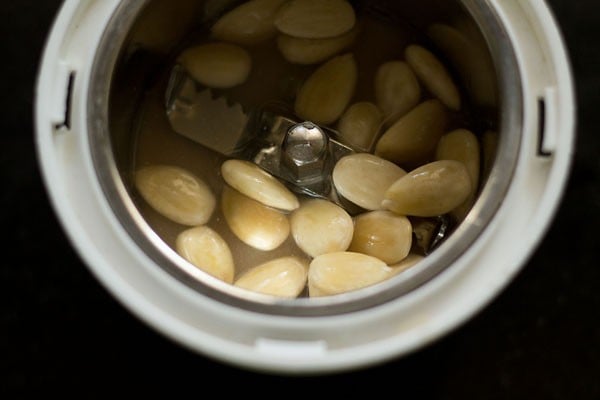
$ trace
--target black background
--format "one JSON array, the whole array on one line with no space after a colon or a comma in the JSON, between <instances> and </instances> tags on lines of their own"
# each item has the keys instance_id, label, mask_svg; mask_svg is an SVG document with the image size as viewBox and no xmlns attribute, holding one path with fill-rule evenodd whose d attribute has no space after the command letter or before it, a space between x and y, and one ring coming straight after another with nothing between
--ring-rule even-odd
<instances>
[{"instance_id":1,"label":"black background","mask_svg":"<svg viewBox=\"0 0 600 400\"><path fill-rule=\"evenodd\" d=\"M517 278L493 303L471 321L433 345L407 357L366 370L324 377L287 378L257 374L227 366L193 354L160 336L129 314L99 285L73 251L49 205L34 152L32 118L35 79L43 43L60 4L59 0L2 1L0 5L1 86L0 175L0 230L2 249L0 268L0 398L4 390L19 398L32 389L48 395L50 390L71 391L88 398L101 392L116 393L123 387L138 395L165 393L189 388L194 396L205 396L212 387L224 394L239 390L249 395L316 396L329 388L339 396L364 392L377 396L459 399L471 398L600 399L600 265L598 258L600 243L600 163L599 159L600 97L600 4L594 0L549 0L566 38L576 78L578 97L578 137L572 175L560 209L545 239ZM226 385L219 384L214 377L223 377Z\"/></svg>"}]
</instances>

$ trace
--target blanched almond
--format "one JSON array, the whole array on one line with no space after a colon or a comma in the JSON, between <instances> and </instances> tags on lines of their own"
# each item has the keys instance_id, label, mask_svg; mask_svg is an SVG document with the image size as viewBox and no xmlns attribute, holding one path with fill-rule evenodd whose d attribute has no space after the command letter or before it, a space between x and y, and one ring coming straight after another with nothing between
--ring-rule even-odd
<instances>
[{"instance_id":1,"label":"blanched almond","mask_svg":"<svg viewBox=\"0 0 600 400\"><path fill-rule=\"evenodd\" d=\"M282 244L289 237L290 225L287 216L276 210L268 207L250 198L226 185L222 194L221 202L223 214L231 231L243 242L259 250L266 251L274 250Z\"/></svg>"},{"instance_id":2,"label":"blanched almond","mask_svg":"<svg viewBox=\"0 0 600 400\"><path fill-rule=\"evenodd\" d=\"M280 7L287 0L251 0L240 5L224 15L215 23L211 29L212 36L216 39L229 42L246 45L256 44L276 36L277 30L274 24L275 16Z\"/></svg>"},{"instance_id":3,"label":"blanched almond","mask_svg":"<svg viewBox=\"0 0 600 400\"><path fill-rule=\"evenodd\" d=\"M401 215L406 215L428 217L441 215L449 212L466 200L471 190L471 182L466 168L462 163L452 160L443 160L429 163L410 172L392 185L386 193L382 207Z\"/></svg>"},{"instance_id":4,"label":"blanched almond","mask_svg":"<svg viewBox=\"0 0 600 400\"><path fill-rule=\"evenodd\" d=\"M355 218L354 235L350 246L349 251L365 254L378 258L387 264L392 264L400 262L408 255L411 248L412 240L412 227L410 221L406 217L398 215L388 211L374 211L369 213L361 214Z\"/></svg>"},{"instance_id":5,"label":"blanched almond","mask_svg":"<svg viewBox=\"0 0 600 400\"><path fill-rule=\"evenodd\" d=\"M488 48L484 41L448 25L440 24L433 24L427 30L428 35L452 65L454 69L460 76L464 88L470 95L471 100L476 104L488 108L497 107L497 87L494 70L491 59L488 54Z\"/></svg>"},{"instance_id":6,"label":"blanched almond","mask_svg":"<svg viewBox=\"0 0 600 400\"><path fill-rule=\"evenodd\" d=\"M176 251L185 259L200 269L215 277L228 283L233 282L235 268L233 258L228 245L217 232L206 226L201 226L186 230L179 234L176 240Z\"/></svg>"},{"instance_id":7,"label":"blanched almond","mask_svg":"<svg viewBox=\"0 0 600 400\"><path fill-rule=\"evenodd\" d=\"M418 105L421 97L421 88L416 77L411 68L407 63L400 61L392 61L381 65L376 73L375 82L375 93L378 105L383 112L386 118L391 116L394 120L401 117Z\"/></svg>"},{"instance_id":8,"label":"blanched almond","mask_svg":"<svg viewBox=\"0 0 600 400\"><path fill-rule=\"evenodd\" d=\"M371 147L383 120L383 114L375 104L368 102L360 102L351 105L341 117L338 124L338 131L340 136L344 142L362 150L368 151Z\"/></svg>"},{"instance_id":9,"label":"blanched almond","mask_svg":"<svg viewBox=\"0 0 600 400\"><path fill-rule=\"evenodd\" d=\"M453 160L461 162L467 169L471 182L471 191L467 200L451 212L459 222L464 218L472 206L474 201L479 182L480 160L480 147L477 137L471 132L465 129L458 129L443 136L438 144L435 157L439 160Z\"/></svg>"},{"instance_id":10,"label":"blanched almond","mask_svg":"<svg viewBox=\"0 0 600 400\"><path fill-rule=\"evenodd\" d=\"M231 186L240 192L253 199L267 206L287 211L291 211L299 207L299 202L296 196L278 180L252 162L241 160L229 160L222 164L221 169L223 179Z\"/></svg>"},{"instance_id":11,"label":"blanched almond","mask_svg":"<svg viewBox=\"0 0 600 400\"><path fill-rule=\"evenodd\" d=\"M308 275L309 296L314 297L325 296L345 293L373 285L389 278L392 274L392 269L387 266L384 262L374 257L363 254L351 252L335 252L321 255L317 257L310 263Z\"/></svg>"},{"instance_id":12,"label":"blanched almond","mask_svg":"<svg viewBox=\"0 0 600 400\"><path fill-rule=\"evenodd\" d=\"M478 185L480 166L480 147L477 137L471 131L464 129L457 129L443 136L439 141L436 152L436 158L439 160L453 160L461 162L465 165L471 179L471 183L475 189Z\"/></svg>"},{"instance_id":13,"label":"blanched almond","mask_svg":"<svg viewBox=\"0 0 600 400\"><path fill-rule=\"evenodd\" d=\"M240 47L232 44L224 43L210 43L186 49L179 58L179 61L187 71L195 80L208 87L225 89L240 85L246 81L250 73L252 61L248 52Z\"/></svg>"},{"instance_id":14,"label":"blanched almond","mask_svg":"<svg viewBox=\"0 0 600 400\"><path fill-rule=\"evenodd\" d=\"M356 18L354 10L350 4L345 0L292 0L280 9L276 17L275 24L279 31L283 33L294 37L312 39L318 39L335 37L343 34L352 29L356 22Z\"/></svg>"},{"instance_id":15,"label":"blanched almond","mask_svg":"<svg viewBox=\"0 0 600 400\"><path fill-rule=\"evenodd\" d=\"M161 54L166 56L172 49L174 44L182 40L193 27L197 25L197 16L202 6L201 2L186 0L177 2L163 1L155 2L151 6L145 7L143 12L136 21L139 27L152 27L149 29L131 29L128 41L154 54Z\"/></svg>"},{"instance_id":16,"label":"blanched almond","mask_svg":"<svg viewBox=\"0 0 600 400\"><path fill-rule=\"evenodd\" d=\"M235 283L236 286L252 291L273 296L294 298L298 296L303 290L306 285L307 279L308 263L297 258L293 257L283 257L262 264L251 269L239 278Z\"/></svg>"},{"instance_id":17,"label":"blanched almond","mask_svg":"<svg viewBox=\"0 0 600 400\"><path fill-rule=\"evenodd\" d=\"M419 105L399 120L386 131L379 140L375 149L375 154L390 161L400 164L409 164L420 161L424 158L433 153L439 140L445 131L447 123L447 114L443 105L437 100L428 100Z\"/></svg>"},{"instance_id":18,"label":"blanched almond","mask_svg":"<svg viewBox=\"0 0 600 400\"><path fill-rule=\"evenodd\" d=\"M407 61L428 90L445 104L449 109L457 111L461 109L461 104L460 95L457 87L449 73L445 67L432 52L418 45L411 45L405 49L405 56Z\"/></svg>"},{"instance_id":19,"label":"blanched almond","mask_svg":"<svg viewBox=\"0 0 600 400\"><path fill-rule=\"evenodd\" d=\"M278 48L286 60L292 63L306 65L321 63L352 45L359 31L357 25L354 29L340 36L322 39L305 39L281 34L277 39Z\"/></svg>"},{"instance_id":20,"label":"blanched almond","mask_svg":"<svg viewBox=\"0 0 600 400\"><path fill-rule=\"evenodd\" d=\"M204 224L210 220L216 205L216 199L208 185L202 180L187 170L173 166L151 166L140 169L135 176L135 184L139 192L149 205L162 215L179 224L192 226Z\"/></svg>"},{"instance_id":21,"label":"blanched almond","mask_svg":"<svg viewBox=\"0 0 600 400\"><path fill-rule=\"evenodd\" d=\"M297 96L295 104L295 112L299 117L317 124L332 124L341 116L351 100L355 90L357 79L357 67L353 54L346 54L332 59L317 69L302 86Z\"/></svg>"},{"instance_id":22,"label":"blanched almond","mask_svg":"<svg viewBox=\"0 0 600 400\"><path fill-rule=\"evenodd\" d=\"M359 153L344 157L337 162L332 173L333 182L337 192L344 198L359 206L368 210L376 210L381 209L381 204L384 198L386 192L392 184L406 174L404 170L392 163L374 155L366 153Z\"/></svg>"},{"instance_id":23,"label":"blanched almond","mask_svg":"<svg viewBox=\"0 0 600 400\"><path fill-rule=\"evenodd\" d=\"M315 257L322 254L346 250L351 242L353 234L353 223L352 219L345 210L330 201L319 199L312 199L303 203L300 208L293 212L291 216L291 227L292 235L298 247L311 257Z\"/></svg>"}]
</instances>

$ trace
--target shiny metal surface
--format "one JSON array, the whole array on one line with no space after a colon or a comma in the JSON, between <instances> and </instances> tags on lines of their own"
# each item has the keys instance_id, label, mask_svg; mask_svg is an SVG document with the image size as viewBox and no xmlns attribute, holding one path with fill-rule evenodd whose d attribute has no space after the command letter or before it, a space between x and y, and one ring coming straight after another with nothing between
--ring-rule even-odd
<instances>
[{"instance_id":1,"label":"shiny metal surface","mask_svg":"<svg viewBox=\"0 0 600 400\"><path fill-rule=\"evenodd\" d=\"M322 174L326 160L328 143L328 137L320 127L310 122L306 122L293 125L286 134L283 144L282 152L283 154L283 163L287 169L291 172L296 180L300 182L309 181L316 179L322 179Z\"/></svg>"}]
</instances>

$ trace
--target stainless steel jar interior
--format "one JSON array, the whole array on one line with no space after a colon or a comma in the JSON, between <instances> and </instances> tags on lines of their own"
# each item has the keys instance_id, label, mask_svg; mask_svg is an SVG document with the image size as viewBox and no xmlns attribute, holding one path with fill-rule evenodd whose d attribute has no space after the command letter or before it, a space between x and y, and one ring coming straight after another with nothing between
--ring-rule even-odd
<instances>
[{"instance_id":1,"label":"stainless steel jar interior","mask_svg":"<svg viewBox=\"0 0 600 400\"><path fill-rule=\"evenodd\" d=\"M451 26L481 45L479 64L472 69L468 84L469 102L477 114L489 116L493 123L489 128L499 133L493 166L487 176L482 176L483 185L477 201L467 218L440 247L414 268L383 283L358 291L326 298L302 298L291 300L277 300L261 295L255 295L220 282L194 269L161 240L144 219L136 206L137 197L132 180L136 134L140 121L139 106L148 89L157 83L157 78L170 64L190 32L205 30L218 14L239 2L213 0L123 1L118 7L105 30L102 42L96 53L87 101L90 150L99 181L114 213L133 240L156 265L201 294L238 307L269 314L290 315L329 315L368 308L391 300L424 284L453 263L478 237L492 219L508 188L515 166L522 133L522 95L517 63L511 44L497 15L488 1L464 0L353 1L357 7L366 7L373 13L391 21L408 21L417 29L424 31L433 23Z\"/></svg>"}]
</instances>

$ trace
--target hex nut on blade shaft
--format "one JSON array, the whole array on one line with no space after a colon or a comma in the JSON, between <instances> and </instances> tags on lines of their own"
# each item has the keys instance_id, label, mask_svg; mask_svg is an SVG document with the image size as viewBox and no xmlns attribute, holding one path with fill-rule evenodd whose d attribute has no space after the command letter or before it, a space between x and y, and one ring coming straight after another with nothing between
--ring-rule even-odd
<instances>
[{"instance_id":1,"label":"hex nut on blade shaft","mask_svg":"<svg viewBox=\"0 0 600 400\"><path fill-rule=\"evenodd\" d=\"M318 126L310 122L304 122L291 127L288 131L284 140L282 150L282 162L297 182L301 182L310 181L322 178L328 151L328 137Z\"/></svg>"}]
</instances>

